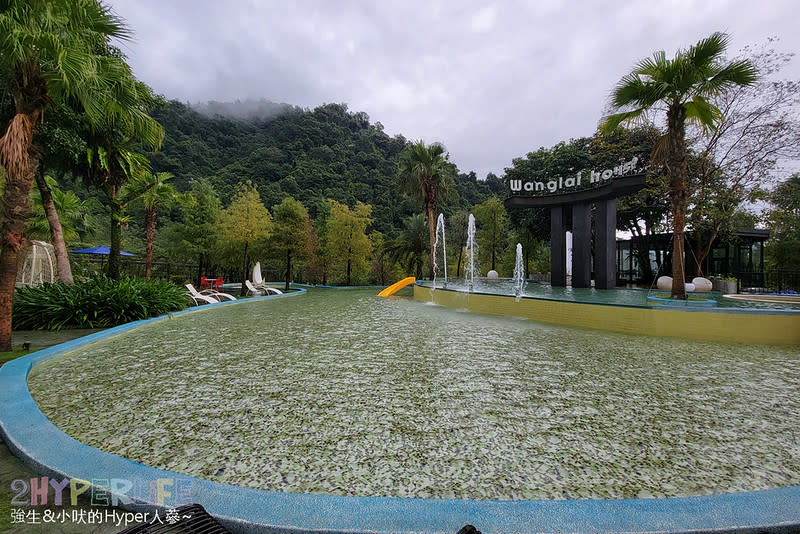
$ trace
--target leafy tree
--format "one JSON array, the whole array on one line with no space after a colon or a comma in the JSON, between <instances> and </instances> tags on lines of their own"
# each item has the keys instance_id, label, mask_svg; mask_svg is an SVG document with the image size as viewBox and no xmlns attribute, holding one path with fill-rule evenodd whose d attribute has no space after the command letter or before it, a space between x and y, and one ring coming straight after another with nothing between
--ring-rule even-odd
<instances>
[{"instance_id":1,"label":"leafy tree","mask_svg":"<svg viewBox=\"0 0 800 534\"><path fill-rule=\"evenodd\" d=\"M397 272L396 263L392 261L386 249L387 242L383 234L374 230L369 236L372 244L373 256L370 271L370 276L372 280L383 286L387 285L391 280L395 280L401 275Z\"/></svg>"},{"instance_id":2,"label":"leafy tree","mask_svg":"<svg viewBox=\"0 0 800 534\"><path fill-rule=\"evenodd\" d=\"M572 175L578 171L592 167L591 138L572 139L568 142L561 142L551 148L540 147L537 151L528 153L525 158L513 158L511 167L506 169L506 173L504 177L506 191L511 180L529 180L546 181L555 176L565 176ZM549 242L550 238L550 214L548 208L511 208L508 212L512 228L523 229L539 240Z\"/></svg>"},{"instance_id":3,"label":"leafy tree","mask_svg":"<svg viewBox=\"0 0 800 534\"><path fill-rule=\"evenodd\" d=\"M45 221L49 226L49 231L55 254L59 279L66 283L72 283L71 267L61 221L60 222L61 210L56 207L53 196L57 193L51 192L51 188L57 188L59 183L55 180L45 181L45 171L57 176L62 176L74 170L75 162L79 160L86 154L87 146L81 135L84 129L85 115L80 111L80 107L61 101L48 110L45 121L38 127L34 136L34 144L39 148L41 156L40 167L36 175L36 183L43 212L46 216Z\"/></svg>"},{"instance_id":4,"label":"leafy tree","mask_svg":"<svg viewBox=\"0 0 800 534\"><path fill-rule=\"evenodd\" d=\"M386 252L408 272L413 272L415 277L420 280L426 259L426 254L429 253L427 225L422 214L417 214L406 219L403 229L398 237L386 243Z\"/></svg>"},{"instance_id":5,"label":"leafy tree","mask_svg":"<svg viewBox=\"0 0 800 534\"><path fill-rule=\"evenodd\" d=\"M269 241L271 249L279 253L285 260L285 290L289 290L292 277L293 260L305 260L311 256L313 245L313 230L307 209L298 201L288 196L282 203L273 207L273 231Z\"/></svg>"},{"instance_id":6,"label":"leafy tree","mask_svg":"<svg viewBox=\"0 0 800 534\"><path fill-rule=\"evenodd\" d=\"M773 208L766 214L771 233L765 252L767 262L770 268L782 270L800 270L800 173L796 173L780 185L768 196Z\"/></svg>"},{"instance_id":7,"label":"leafy tree","mask_svg":"<svg viewBox=\"0 0 800 534\"><path fill-rule=\"evenodd\" d=\"M219 220L222 209L220 200L209 180L200 180L191 183L191 190L180 198L179 204L183 222L174 222L166 227L162 233L166 236L164 243L172 258L182 261L198 261L198 279L211 266L213 258L212 252L216 249L219 239Z\"/></svg>"},{"instance_id":8,"label":"leafy tree","mask_svg":"<svg viewBox=\"0 0 800 534\"><path fill-rule=\"evenodd\" d=\"M758 82L748 86L732 86L713 96L710 101L719 112L716 128L707 135L696 135L691 145L698 158L689 161L690 171L688 184L690 202L687 213L687 223L692 229L696 276L702 276L701 265L719 235L728 234L732 229L733 215L746 203L753 203L763 198L767 187L772 181L779 160L795 160L800 158L800 121L798 121L800 82L774 78L792 57L788 54L779 54L768 45L758 50L746 49L744 53L758 68L761 77Z\"/></svg>"},{"instance_id":9,"label":"leafy tree","mask_svg":"<svg viewBox=\"0 0 800 534\"><path fill-rule=\"evenodd\" d=\"M488 255L491 266L491 270L497 270L497 259L505 247L506 218L507 216L505 208L497 197L492 197L481 204L474 206L473 212L477 221L480 225L477 231L477 237L479 241L479 250L484 254Z\"/></svg>"},{"instance_id":10,"label":"leafy tree","mask_svg":"<svg viewBox=\"0 0 800 534\"><path fill-rule=\"evenodd\" d=\"M729 40L728 35L718 32L686 49L678 52L670 61L662 50L641 61L633 71L622 78L613 92L611 106L622 111L605 117L601 126L605 133L611 132L622 123L637 120L660 104L667 106L667 133L653 152L653 161L665 164L669 183L668 193L673 224L673 282L671 294L675 298L686 299L684 265L684 236L687 195L686 178L687 174L686 121L692 121L707 129L714 129L719 112L707 99L726 89L738 85L750 85L756 81L756 68L748 60L739 60L726 63L721 62Z\"/></svg>"},{"instance_id":11,"label":"leafy tree","mask_svg":"<svg viewBox=\"0 0 800 534\"><path fill-rule=\"evenodd\" d=\"M451 250L456 251L456 278L460 278L464 254L468 236L468 219L469 213L464 210L460 210L446 220L447 237L447 241L450 245Z\"/></svg>"},{"instance_id":12,"label":"leafy tree","mask_svg":"<svg viewBox=\"0 0 800 534\"><path fill-rule=\"evenodd\" d=\"M434 250L437 210L437 195L443 196L448 188L453 176L453 169L448 163L448 157L443 146L437 143L428 146L422 141L418 141L403 152L398 169L401 190L417 197L421 202L424 215L428 225L429 233L429 247L430 257L434 258ZM430 262L430 278L433 279L433 262Z\"/></svg>"},{"instance_id":13,"label":"leafy tree","mask_svg":"<svg viewBox=\"0 0 800 534\"><path fill-rule=\"evenodd\" d=\"M322 285L328 285L328 276L331 266L331 260L332 252L329 246L329 223L331 215L331 202L328 200L318 200L316 212L317 212L312 224L316 239L316 245L317 253L312 260L312 276L314 280L321 278Z\"/></svg>"},{"instance_id":14,"label":"leafy tree","mask_svg":"<svg viewBox=\"0 0 800 534\"><path fill-rule=\"evenodd\" d=\"M669 231L665 221L670 208L664 193L667 187L664 176L659 167L651 165L646 172L646 184L643 190L618 198L617 203L617 228L629 232L639 245L635 250L644 281L650 285L654 278L650 257L650 245L656 234ZM595 168L610 168L635 156L642 160L646 160L662 133L650 123L631 129L619 127L610 133L597 132L590 141L589 149Z\"/></svg>"},{"instance_id":15,"label":"leafy tree","mask_svg":"<svg viewBox=\"0 0 800 534\"><path fill-rule=\"evenodd\" d=\"M174 187L168 181L172 179L173 175L163 172L158 174L147 173L143 176L146 192L140 197L145 209L146 248L145 267L145 277L150 279L151 271L154 239L159 209L170 208L178 200L178 194Z\"/></svg>"},{"instance_id":16,"label":"leafy tree","mask_svg":"<svg viewBox=\"0 0 800 534\"><path fill-rule=\"evenodd\" d=\"M39 156L33 148L33 136L46 107L52 102L71 100L78 102L92 124L100 124L111 119L135 124L142 116L129 104L131 72L122 58L104 55L103 49L110 38L127 38L128 33L119 19L112 15L107 7L94 0L9 0L0 5L0 73L15 104L15 114L0 141L0 162L9 172L2 202L3 212L0 236L0 351L10 350L12 305L18 252L24 242L24 228L30 209L29 195L39 166Z\"/></svg>"},{"instance_id":17,"label":"leafy tree","mask_svg":"<svg viewBox=\"0 0 800 534\"><path fill-rule=\"evenodd\" d=\"M369 269L368 259L372 248L372 244L366 232L367 226L372 222L371 216L371 206L359 202L352 208L332 200L331 205L330 218L328 222L328 246L335 263L345 268L345 285L350 286L353 278L363 277Z\"/></svg>"},{"instance_id":18,"label":"leafy tree","mask_svg":"<svg viewBox=\"0 0 800 534\"><path fill-rule=\"evenodd\" d=\"M123 236L122 229L132 220L125 213L129 204L143 195L156 184L147 180L150 173L149 161L141 154L119 142L104 146L96 145L89 149L83 178L90 184L100 189L105 194L110 220L110 248L106 274L113 280L120 279L120 255L122 248Z\"/></svg>"},{"instance_id":19,"label":"leafy tree","mask_svg":"<svg viewBox=\"0 0 800 534\"><path fill-rule=\"evenodd\" d=\"M243 254L241 296L245 296L247 292L245 282L249 274L249 266L248 247L255 242L266 239L271 235L273 224L272 217L267 209L262 203L256 186L249 181L245 183L239 183L231 204L223 211L220 217L220 225L223 239L243 247Z\"/></svg>"}]
</instances>

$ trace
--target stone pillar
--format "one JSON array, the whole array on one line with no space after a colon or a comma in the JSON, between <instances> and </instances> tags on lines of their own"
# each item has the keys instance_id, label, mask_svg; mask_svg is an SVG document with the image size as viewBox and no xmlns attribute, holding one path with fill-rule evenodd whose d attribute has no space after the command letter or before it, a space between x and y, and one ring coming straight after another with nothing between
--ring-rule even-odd
<instances>
[{"instance_id":1,"label":"stone pillar","mask_svg":"<svg viewBox=\"0 0 800 534\"><path fill-rule=\"evenodd\" d=\"M591 286L591 203L582 202L572 205L572 287L581 288L586 288Z\"/></svg>"},{"instance_id":2,"label":"stone pillar","mask_svg":"<svg viewBox=\"0 0 800 534\"><path fill-rule=\"evenodd\" d=\"M617 201L615 197L610 199L599 201L596 206L595 278L595 287L599 289L612 289L616 287L616 207Z\"/></svg>"},{"instance_id":3,"label":"stone pillar","mask_svg":"<svg viewBox=\"0 0 800 534\"><path fill-rule=\"evenodd\" d=\"M558 204L558 206L551 207L550 220L551 230L550 234L551 248L551 286L566 287L566 248L565 207Z\"/></svg>"}]
</instances>

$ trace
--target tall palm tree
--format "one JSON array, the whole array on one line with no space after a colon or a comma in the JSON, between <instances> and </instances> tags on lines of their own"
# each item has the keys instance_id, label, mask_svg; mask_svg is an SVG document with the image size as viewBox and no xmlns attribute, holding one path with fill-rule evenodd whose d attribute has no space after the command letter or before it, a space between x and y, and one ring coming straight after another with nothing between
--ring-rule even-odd
<instances>
[{"instance_id":1,"label":"tall palm tree","mask_svg":"<svg viewBox=\"0 0 800 534\"><path fill-rule=\"evenodd\" d=\"M33 197L33 210L26 226L26 234L30 239L53 240L54 247L57 240L53 235L53 226L57 225L61 232L63 244L66 250L66 243L85 242L98 229L93 214L102 210L102 205L93 196L83 201L73 191L64 191L59 188L56 180L50 176L42 176L41 181L45 183L50 194L51 207L48 207L40 183L40 177L37 175L38 196L35 190ZM57 212L57 217L52 217L51 211ZM60 276L61 282L66 281ZM59 265L59 275L62 270Z\"/></svg>"},{"instance_id":2,"label":"tall palm tree","mask_svg":"<svg viewBox=\"0 0 800 534\"><path fill-rule=\"evenodd\" d=\"M687 173L686 134L686 122L691 121L706 130L714 128L719 112L707 99L735 85L750 85L757 79L757 70L751 62L745 60L725 62L724 55L730 37L723 33L717 32L685 50L678 51L672 60L667 59L663 51L655 52L652 57L643 59L634 70L620 80L612 94L611 107L622 111L606 116L601 123L601 130L609 134L622 123L636 121L658 106L666 106L667 132L654 149L651 158L653 162L665 165L669 186L668 192L673 223L673 274L672 297L685 299L684 234L687 199L686 179Z\"/></svg>"},{"instance_id":3,"label":"tall palm tree","mask_svg":"<svg viewBox=\"0 0 800 534\"><path fill-rule=\"evenodd\" d=\"M0 162L7 170L7 182L2 201L3 211L0 235L0 351L10 350L12 305L18 252L25 242L24 234L25 224L30 211L30 193L39 164L39 156L33 145L33 135L46 107L56 101L69 99L78 102L92 123L110 119L138 125L144 119L139 112L130 108L130 69L121 58L99 53L111 38L126 39L129 33L120 20L107 7L96 0L0 0L0 72L7 83L4 89L14 99L15 113L0 141Z\"/></svg>"},{"instance_id":4,"label":"tall palm tree","mask_svg":"<svg viewBox=\"0 0 800 534\"><path fill-rule=\"evenodd\" d=\"M178 200L178 194L175 188L167 181L173 178L173 174L166 172L161 172L156 174L148 173L145 175L145 179L150 186L141 198L145 209L145 218L146 240L145 277L150 278L151 272L153 245L156 227L158 211L161 208L169 208Z\"/></svg>"},{"instance_id":5,"label":"tall palm tree","mask_svg":"<svg viewBox=\"0 0 800 534\"><path fill-rule=\"evenodd\" d=\"M101 190L105 194L110 217L110 248L106 274L113 279L120 279L120 256L123 238L122 229L131 220L124 214L128 204L145 194L154 184L145 178L151 171L149 162L145 156L132 148L132 141L121 137L118 131L107 130L100 134L97 140L90 141L90 148L87 153L86 163L79 165L79 169L88 183Z\"/></svg>"},{"instance_id":6,"label":"tall palm tree","mask_svg":"<svg viewBox=\"0 0 800 534\"><path fill-rule=\"evenodd\" d=\"M44 176L43 169L38 168L35 178L41 207L46 219L49 232L49 236L52 240L55 254L58 278L61 282L69 284L73 283L73 278L65 241L64 232L54 198L54 193L46 177Z\"/></svg>"},{"instance_id":7,"label":"tall palm tree","mask_svg":"<svg viewBox=\"0 0 800 534\"><path fill-rule=\"evenodd\" d=\"M402 154L398 169L398 174L401 190L420 199L423 207L423 214L427 222L429 233L429 243L430 257L434 258L434 250L436 226L437 196L444 196L452 179L453 167L448 161L448 157L443 146L437 143L427 145L421 140L405 149ZM431 262L429 278L433 279L433 262Z\"/></svg>"}]
</instances>

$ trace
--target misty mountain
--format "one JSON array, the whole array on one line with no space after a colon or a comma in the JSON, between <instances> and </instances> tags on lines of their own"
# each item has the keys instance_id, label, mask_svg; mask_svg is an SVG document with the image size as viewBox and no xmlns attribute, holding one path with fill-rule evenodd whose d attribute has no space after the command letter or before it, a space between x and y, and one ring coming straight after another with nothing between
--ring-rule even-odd
<instances>
[{"instance_id":1,"label":"misty mountain","mask_svg":"<svg viewBox=\"0 0 800 534\"><path fill-rule=\"evenodd\" d=\"M276 103L262 98L258 100L247 99L243 101L227 102L210 101L203 103L189 103L188 107L207 117L220 117L265 122L285 114L302 111L301 108L284 103Z\"/></svg>"}]
</instances>

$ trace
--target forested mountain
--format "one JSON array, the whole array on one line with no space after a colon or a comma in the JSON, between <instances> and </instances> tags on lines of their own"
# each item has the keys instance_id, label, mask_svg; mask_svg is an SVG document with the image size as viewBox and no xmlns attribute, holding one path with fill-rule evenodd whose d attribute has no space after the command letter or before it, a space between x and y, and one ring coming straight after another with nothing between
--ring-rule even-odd
<instances>
[{"instance_id":1,"label":"forested mountain","mask_svg":"<svg viewBox=\"0 0 800 534\"><path fill-rule=\"evenodd\" d=\"M266 102L230 104L210 103L203 107L205 115L180 102L172 101L165 108L154 111L153 116L164 126L166 137L161 151L148 154L155 172L167 171L175 175L173 183L181 191L188 190L192 180L209 179L226 206L237 183L249 180L256 185L265 205L272 208L289 195L302 202L314 218L320 203L330 199L349 205L361 202L372 206L373 228L383 233L402 227L402 219L419 211L413 200L401 197L395 184L399 154L409 143L402 135L391 137L384 132L381 123L371 123L366 113L349 111L345 104L326 104L309 111ZM503 185L493 174L486 180L478 180L474 173L459 174L441 208L446 213L482 202L493 194L502 195ZM267 114L248 114L259 108Z\"/></svg>"}]
</instances>

